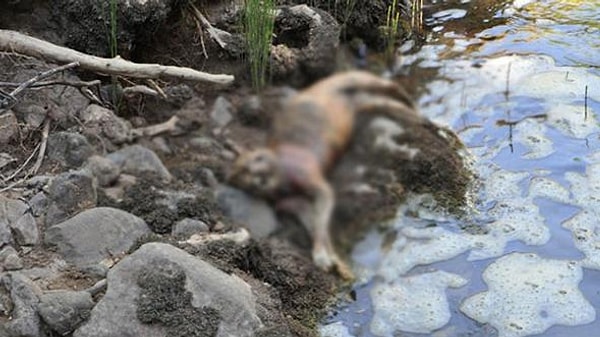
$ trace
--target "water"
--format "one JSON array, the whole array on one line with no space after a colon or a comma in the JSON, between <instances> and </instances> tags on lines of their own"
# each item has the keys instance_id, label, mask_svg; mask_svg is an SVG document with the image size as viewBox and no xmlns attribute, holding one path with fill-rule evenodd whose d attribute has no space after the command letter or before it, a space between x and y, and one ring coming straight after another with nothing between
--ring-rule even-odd
<instances>
[{"instance_id":1,"label":"water","mask_svg":"<svg viewBox=\"0 0 600 337\"><path fill-rule=\"evenodd\" d=\"M397 236L391 244L384 246L384 233L372 233L356 247L353 255L359 280L355 286L356 300L344 304L322 329L322 336L488 336L512 337L529 336L598 336L600 323L596 318L600 301L600 184L600 1L516 1L504 4L482 0L470 2L445 2L437 6L426 21L433 32L424 46L412 54L406 53L399 61L397 70L421 81L419 102L423 113L438 123L449 126L456 131L475 157L474 169L480 176L483 185L475 206L477 210L470 219L456 220L432 213L420 206L419 196L402 208L390 231ZM474 223L482 232L463 231L465 222ZM417 210L418 218L405 215L407 209Z\"/></svg>"}]
</instances>

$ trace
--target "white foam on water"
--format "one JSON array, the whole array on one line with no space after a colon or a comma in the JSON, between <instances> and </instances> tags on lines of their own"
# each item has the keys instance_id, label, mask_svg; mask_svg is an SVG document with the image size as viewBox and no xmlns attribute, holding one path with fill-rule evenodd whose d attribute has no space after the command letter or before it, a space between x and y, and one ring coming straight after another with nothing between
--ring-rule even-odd
<instances>
[{"instance_id":1,"label":"white foam on water","mask_svg":"<svg viewBox=\"0 0 600 337\"><path fill-rule=\"evenodd\" d=\"M562 226L570 230L576 247L586 256L582 262L585 267L600 270L600 223L598 219L600 219L600 153L596 152L585 159L595 163L587 166L585 174L569 172L565 175L567 180L571 183L571 189L574 203L583 209L571 218L564 222Z\"/></svg>"},{"instance_id":2,"label":"white foam on water","mask_svg":"<svg viewBox=\"0 0 600 337\"><path fill-rule=\"evenodd\" d=\"M374 308L374 315L370 327L372 333L377 336L393 336L395 332L402 331L420 333L429 333L446 325L450 319L451 315L445 292L448 287L457 288L465 285L467 280L457 275L440 271L408 277L398 278L391 282L378 284L371 291Z\"/></svg>"},{"instance_id":3,"label":"white foam on water","mask_svg":"<svg viewBox=\"0 0 600 337\"><path fill-rule=\"evenodd\" d=\"M595 310L578 289L578 285L582 278L582 270L577 262L570 261L545 259L530 253L513 253L500 258L490 265L483 273L483 278L488 287L487 291L469 297L460 305L460 310L468 316L481 323L488 323L498 330L500 337L519 337L542 333L550 327L557 324L566 325L577 325L590 323L595 320Z\"/></svg>"},{"instance_id":4,"label":"white foam on water","mask_svg":"<svg viewBox=\"0 0 600 337\"><path fill-rule=\"evenodd\" d=\"M520 122L516 125L514 139L515 143L523 144L529 151L522 156L525 159L539 159L547 157L555 152L552 141L546 136L547 126L534 119L528 119Z\"/></svg>"},{"instance_id":5,"label":"white foam on water","mask_svg":"<svg viewBox=\"0 0 600 337\"><path fill-rule=\"evenodd\" d=\"M383 277L386 281L391 282L405 274L417 265L425 265L449 259L466 251L475 245L474 241L464 235L453 233L440 227L419 228L407 227L401 230L388 253L383 259L377 274Z\"/></svg>"},{"instance_id":6,"label":"white foam on water","mask_svg":"<svg viewBox=\"0 0 600 337\"><path fill-rule=\"evenodd\" d=\"M321 337L351 337L353 336L349 331L347 327L341 322L335 322L329 324L320 326L319 331Z\"/></svg>"}]
</instances>

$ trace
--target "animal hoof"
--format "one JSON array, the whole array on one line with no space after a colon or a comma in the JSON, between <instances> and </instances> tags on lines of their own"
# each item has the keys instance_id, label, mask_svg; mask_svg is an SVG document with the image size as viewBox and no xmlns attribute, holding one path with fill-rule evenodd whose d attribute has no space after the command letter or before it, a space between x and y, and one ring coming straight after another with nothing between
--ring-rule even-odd
<instances>
[{"instance_id":1,"label":"animal hoof","mask_svg":"<svg viewBox=\"0 0 600 337\"><path fill-rule=\"evenodd\" d=\"M354 279L354 275L350 267L340 258L336 254L323 249L324 250L317 250L313 251L313 260L316 265L321 269L327 271L333 270L342 278L347 281Z\"/></svg>"}]
</instances>

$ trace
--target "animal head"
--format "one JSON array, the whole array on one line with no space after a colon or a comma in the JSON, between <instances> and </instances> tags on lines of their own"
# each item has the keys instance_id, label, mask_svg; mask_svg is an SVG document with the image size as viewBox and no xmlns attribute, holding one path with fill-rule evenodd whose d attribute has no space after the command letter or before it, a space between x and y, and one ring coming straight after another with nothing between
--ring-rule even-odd
<instances>
[{"instance_id":1,"label":"animal head","mask_svg":"<svg viewBox=\"0 0 600 337\"><path fill-rule=\"evenodd\" d=\"M231 184L248 192L262 196L267 196L271 195L280 187L281 181L281 173L279 169L279 165L277 156L272 150L265 148L261 148L252 151L240 153L240 154L233 164L228 180Z\"/></svg>"}]
</instances>

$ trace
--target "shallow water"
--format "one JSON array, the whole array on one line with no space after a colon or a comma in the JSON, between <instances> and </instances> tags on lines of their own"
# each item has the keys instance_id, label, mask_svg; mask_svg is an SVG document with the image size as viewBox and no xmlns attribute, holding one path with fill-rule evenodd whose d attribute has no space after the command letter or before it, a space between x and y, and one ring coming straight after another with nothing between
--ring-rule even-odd
<instances>
[{"instance_id":1,"label":"shallow water","mask_svg":"<svg viewBox=\"0 0 600 337\"><path fill-rule=\"evenodd\" d=\"M465 219L456 220L428 210L429 198L418 196L400 210L389 230L397 236L391 245L383 245L385 233L372 233L356 247L353 256L360 281L355 285L356 299L341 307L322 328L322 336L498 336L503 337L536 336L598 336L600 322L596 319L600 301L600 122L600 1L516 1L488 10L482 6L486 1L450 1L436 7L427 20L433 32L424 47L400 57L397 70L420 82L420 107L426 116L455 130L471 151L482 186L474 200L474 213ZM418 211L418 218L405 215L409 209Z\"/></svg>"}]
</instances>

